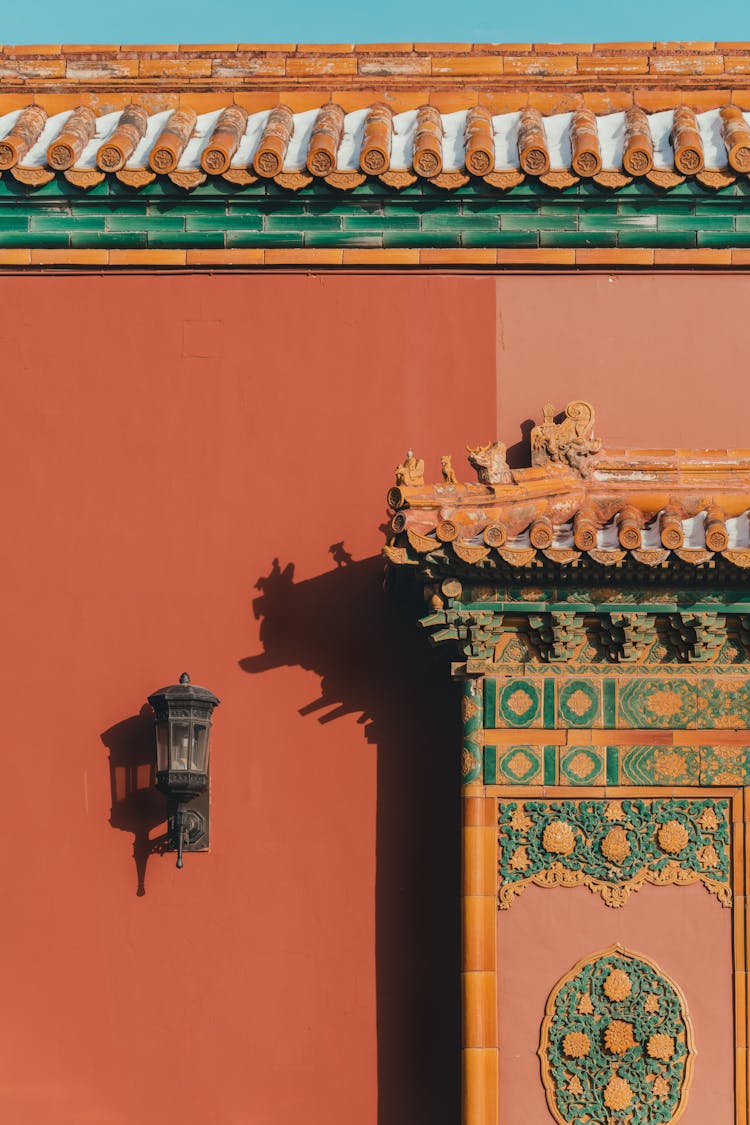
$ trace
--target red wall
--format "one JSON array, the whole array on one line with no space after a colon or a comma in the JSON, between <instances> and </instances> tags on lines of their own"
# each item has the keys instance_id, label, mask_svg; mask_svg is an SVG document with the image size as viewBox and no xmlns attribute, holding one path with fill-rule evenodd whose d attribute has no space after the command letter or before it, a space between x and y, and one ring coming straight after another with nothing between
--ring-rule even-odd
<instances>
[{"instance_id":1,"label":"red wall","mask_svg":"<svg viewBox=\"0 0 750 1125\"><path fill-rule=\"evenodd\" d=\"M454 762L459 736L445 660L430 654L412 623L380 589L384 497L395 463L412 443L435 478L443 451L465 472L462 446L500 435L511 444L546 399L592 398L609 443L745 445L750 397L743 353L748 279L689 276L290 276L3 276L0 281L3 394L5 786L0 1033L0 1113L15 1125L157 1125L172 1117L187 1125L452 1125L457 1119L458 818ZM184 670L222 697L214 725L212 853L188 856L182 873L169 855L145 855L162 811L147 792L113 803L109 766L148 760L151 734L144 698Z\"/></svg>"}]
</instances>

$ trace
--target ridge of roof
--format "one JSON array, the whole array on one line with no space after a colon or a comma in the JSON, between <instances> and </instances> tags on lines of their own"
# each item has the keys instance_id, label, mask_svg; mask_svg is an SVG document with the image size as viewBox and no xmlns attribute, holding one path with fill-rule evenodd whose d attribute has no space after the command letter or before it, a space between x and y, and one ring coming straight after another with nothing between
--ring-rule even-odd
<instances>
[{"instance_id":1,"label":"ridge of roof","mask_svg":"<svg viewBox=\"0 0 750 1125\"><path fill-rule=\"evenodd\" d=\"M567 567L585 558L603 566L618 566L628 557L648 567L666 566L673 554L677 561L701 567L720 557L742 569L750 568L750 450L606 450L594 435L594 408L585 401L570 402L561 418L548 403L542 422L530 431L531 468L510 469L502 442L467 448L468 460L477 473L477 483L460 483L449 455L442 458L442 483L424 485L424 462L411 451L396 469L396 483L386 498L393 513L384 554L393 566L431 565L441 558L454 559L459 565L527 567L539 560Z\"/></svg>"},{"instance_id":2,"label":"ridge of roof","mask_svg":"<svg viewBox=\"0 0 750 1125\"><path fill-rule=\"evenodd\" d=\"M577 90L680 89L701 85L733 91L750 89L750 42L699 42L641 41L615 43L474 43L270 44L49 44L13 45L0 48L0 87L19 87L25 90L126 89L176 90L186 85L203 91L237 89L404 89L443 90L472 84L484 89L524 89L531 86Z\"/></svg>"}]
</instances>

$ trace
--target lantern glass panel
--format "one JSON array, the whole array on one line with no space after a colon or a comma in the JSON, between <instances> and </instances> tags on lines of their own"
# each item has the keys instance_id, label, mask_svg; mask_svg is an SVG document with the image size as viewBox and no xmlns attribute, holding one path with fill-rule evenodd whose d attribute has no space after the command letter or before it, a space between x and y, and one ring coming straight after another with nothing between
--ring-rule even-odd
<instances>
[{"instance_id":1,"label":"lantern glass panel","mask_svg":"<svg viewBox=\"0 0 750 1125\"><path fill-rule=\"evenodd\" d=\"M194 721L193 726L192 754L191 769L196 772L207 773L208 762L209 744L210 724L200 721Z\"/></svg>"},{"instance_id":2,"label":"lantern glass panel","mask_svg":"<svg viewBox=\"0 0 750 1125\"><path fill-rule=\"evenodd\" d=\"M160 722L156 726L157 760L157 772L166 772L169 768L169 726L168 722Z\"/></svg>"},{"instance_id":3,"label":"lantern glass panel","mask_svg":"<svg viewBox=\"0 0 750 1125\"><path fill-rule=\"evenodd\" d=\"M175 771L187 771L189 767L190 751L190 721L182 719L172 719L171 724L171 737L170 770Z\"/></svg>"}]
</instances>

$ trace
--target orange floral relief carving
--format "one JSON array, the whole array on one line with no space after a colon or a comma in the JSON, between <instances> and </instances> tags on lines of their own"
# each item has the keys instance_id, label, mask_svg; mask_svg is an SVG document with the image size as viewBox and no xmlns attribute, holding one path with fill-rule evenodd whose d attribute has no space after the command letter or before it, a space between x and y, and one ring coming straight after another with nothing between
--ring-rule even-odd
<instances>
[{"instance_id":1,"label":"orange floral relief carving","mask_svg":"<svg viewBox=\"0 0 750 1125\"><path fill-rule=\"evenodd\" d=\"M573 851L575 846L575 834L570 824L564 821L556 820L547 825L544 830L542 838L543 847L547 852L566 855Z\"/></svg>"},{"instance_id":2,"label":"orange floral relief carving","mask_svg":"<svg viewBox=\"0 0 750 1125\"><path fill-rule=\"evenodd\" d=\"M670 854L679 854L688 843L689 837L685 827L676 820L670 820L659 828L657 834L658 843L662 850Z\"/></svg>"},{"instance_id":3,"label":"orange floral relief carving","mask_svg":"<svg viewBox=\"0 0 750 1125\"><path fill-rule=\"evenodd\" d=\"M633 1027L631 1023L620 1020L612 1020L605 1030L604 1041L606 1049L612 1054L623 1055L635 1045L635 1040L633 1034Z\"/></svg>"}]
</instances>

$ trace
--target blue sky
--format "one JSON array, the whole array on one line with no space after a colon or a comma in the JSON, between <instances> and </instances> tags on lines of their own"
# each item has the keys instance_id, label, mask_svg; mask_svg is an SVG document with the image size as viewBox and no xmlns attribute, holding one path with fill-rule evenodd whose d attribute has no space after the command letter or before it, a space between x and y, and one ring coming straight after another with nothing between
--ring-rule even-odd
<instances>
[{"instance_id":1,"label":"blue sky","mask_svg":"<svg viewBox=\"0 0 750 1125\"><path fill-rule=\"evenodd\" d=\"M270 42L467 41L514 42L575 42L674 39L705 40L750 40L750 3L746 0L571 0L463 0L322 0L130 0L5 0L0 33L3 43Z\"/></svg>"}]
</instances>

